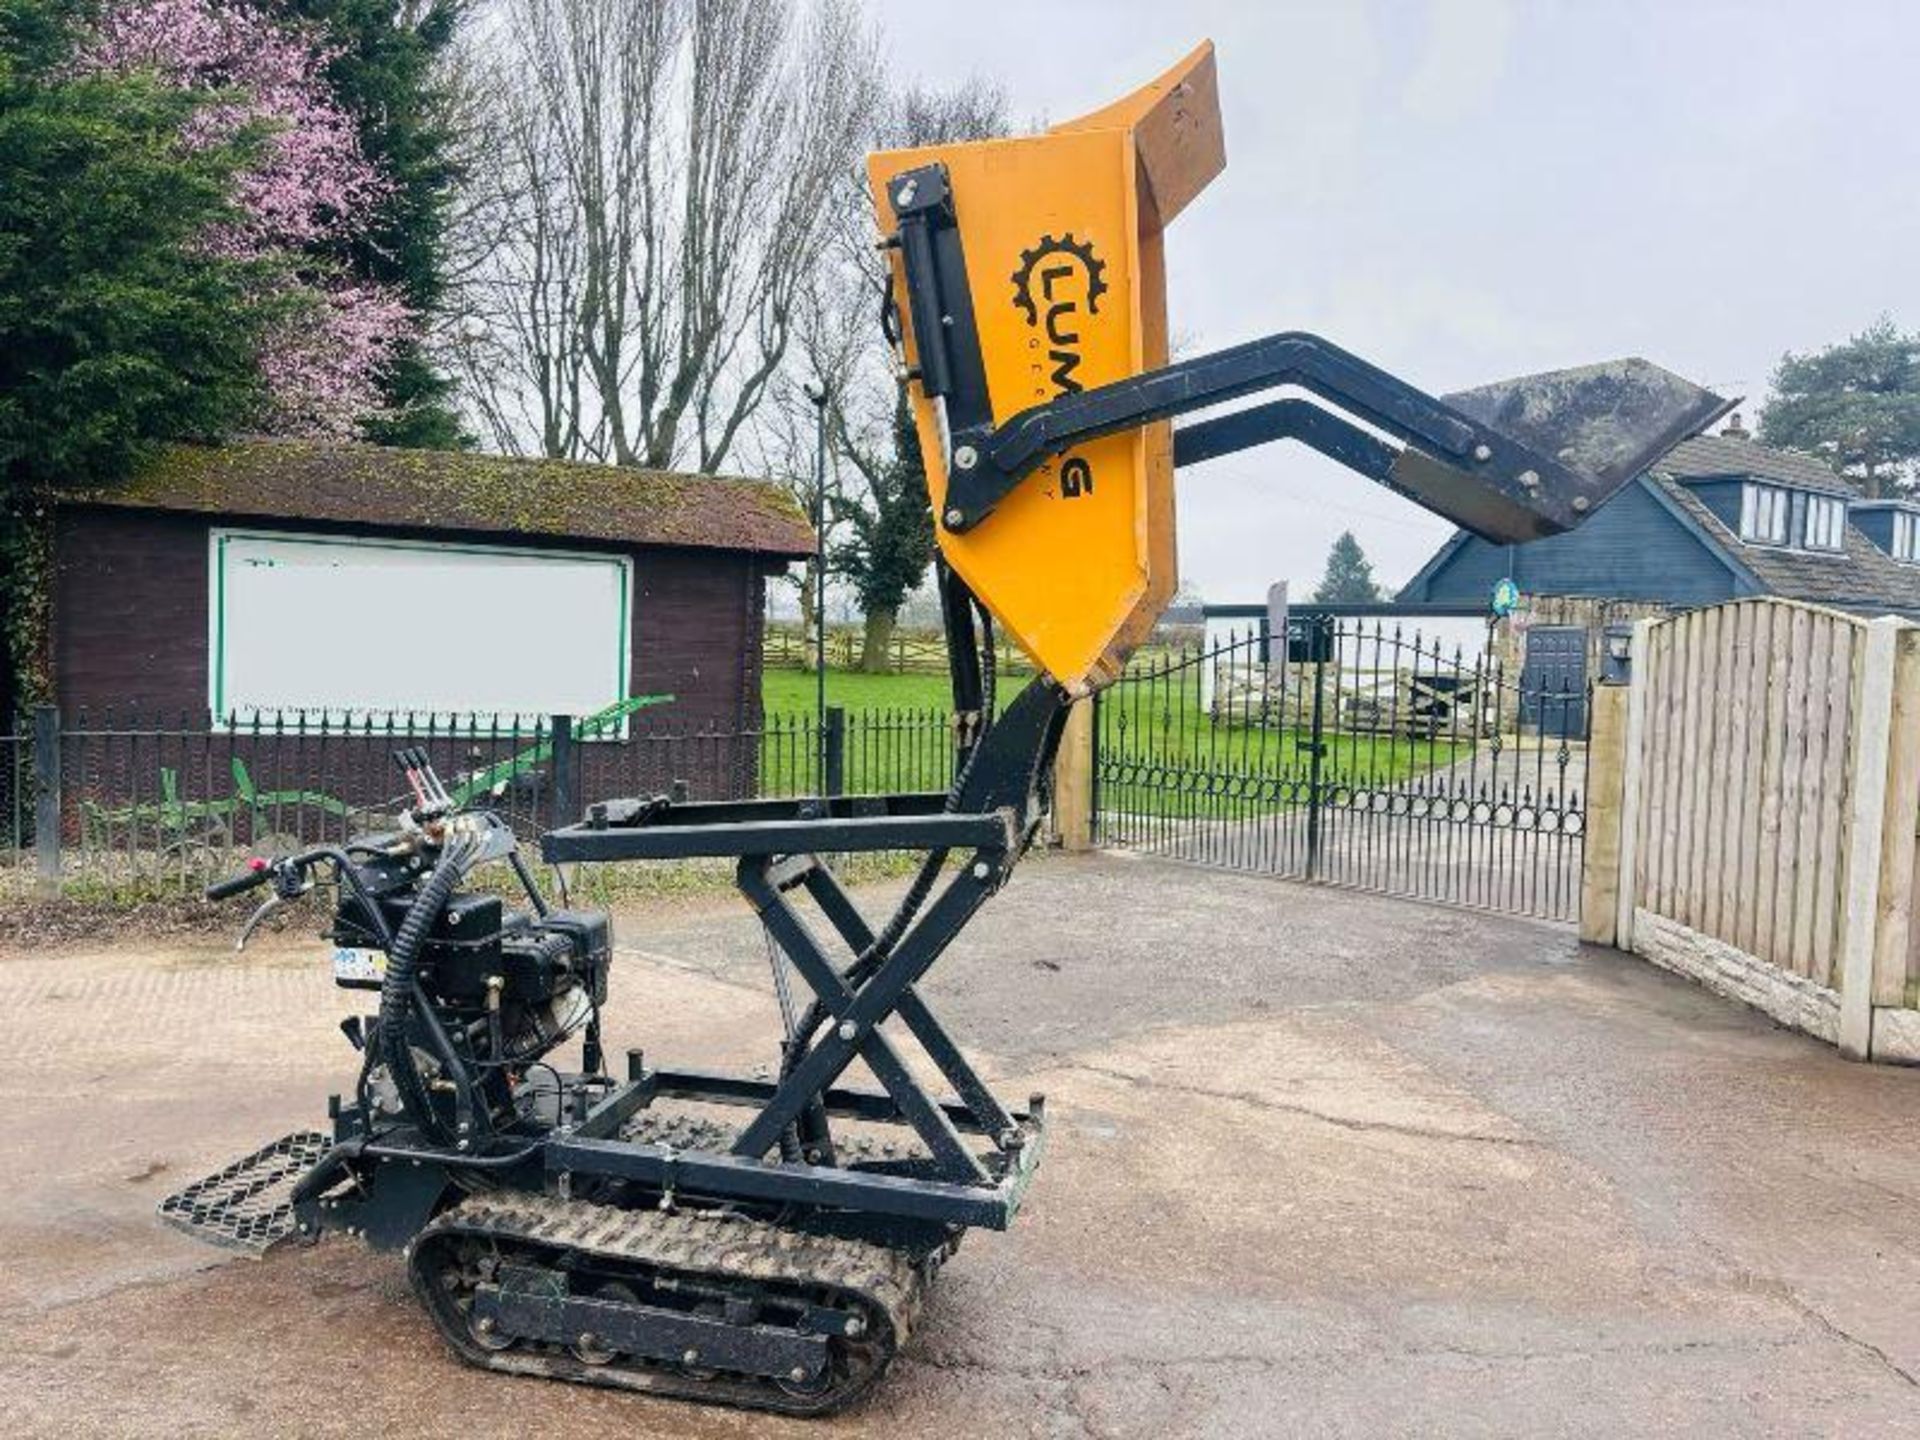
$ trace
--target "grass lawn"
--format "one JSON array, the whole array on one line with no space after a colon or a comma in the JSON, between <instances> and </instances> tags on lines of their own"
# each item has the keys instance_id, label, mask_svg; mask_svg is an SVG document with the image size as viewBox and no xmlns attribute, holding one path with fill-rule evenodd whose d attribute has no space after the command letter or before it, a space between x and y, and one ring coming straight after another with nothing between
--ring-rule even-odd
<instances>
[{"instance_id":1,"label":"grass lawn","mask_svg":"<svg viewBox=\"0 0 1920 1440\"><path fill-rule=\"evenodd\" d=\"M830 669L827 676L827 705L845 707L849 712L890 709L937 710L944 716L951 707L951 690L947 676L930 674L873 675ZM768 668L764 673L762 691L767 716L813 715L816 703L816 675L805 670Z\"/></svg>"},{"instance_id":2,"label":"grass lawn","mask_svg":"<svg viewBox=\"0 0 1920 1440\"><path fill-rule=\"evenodd\" d=\"M1305 731L1217 722L1190 697L1176 704L1106 706L1102 712L1103 808L1147 815L1211 813L1218 807L1249 816L1291 809L1304 798L1309 758L1300 747ZM951 750L945 726L951 699L947 678L936 675L875 675L829 670L826 699L847 710L846 787L851 793L938 789L948 784ZM762 682L769 729L762 746L762 772L767 793L810 793L817 784L814 734L815 676L797 669L768 669ZM1450 765L1467 754L1468 745L1381 735L1328 733L1323 780L1380 785L1401 781ZM1027 676L1002 677L998 695L1003 704L1022 688ZM1223 793L1236 794L1229 804L1207 796Z\"/></svg>"},{"instance_id":3,"label":"grass lawn","mask_svg":"<svg viewBox=\"0 0 1920 1440\"><path fill-rule=\"evenodd\" d=\"M936 711L944 718L951 710L951 685L946 674L914 673L878 675L828 669L826 703L849 711L892 710ZM763 702L767 716L813 715L816 707L816 677L812 671L769 667L763 673ZM1034 678L1030 671L1011 673L1001 670L996 685L996 702L1002 710Z\"/></svg>"},{"instance_id":4,"label":"grass lawn","mask_svg":"<svg viewBox=\"0 0 1920 1440\"><path fill-rule=\"evenodd\" d=\"M950 686L946 676L922 674L874 675L829 669L827 676L827 705L846 709L845 782L849 794L944 790L951 781ZM818 732L815 725L816 675L796 669L770 668L764 672L762 691L767 726L761 742L761 791L768 795L812 794L819 788ZM1012 692L1003 684L1002 700Z\"/></svg>"}]
</instances>

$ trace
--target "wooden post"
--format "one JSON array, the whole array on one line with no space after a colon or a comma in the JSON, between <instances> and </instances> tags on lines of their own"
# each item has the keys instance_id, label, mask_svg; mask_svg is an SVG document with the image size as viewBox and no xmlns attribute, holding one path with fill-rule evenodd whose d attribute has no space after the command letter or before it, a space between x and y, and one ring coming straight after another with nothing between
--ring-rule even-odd
<instances>
[{"instance_id":1,"label":"wooden post","mask_svg":"<svg viewBox=\"0 0 1920 1440\"><path fill-rule=\"evenodd\" d=\"M54 705L37 705L33 711L34 727L35 841L37 865L37 889L42 896L50 898L59 894L61 873L62 788L60 718L58 710Z\"/></svg>"},{"instance_id":2,"label":"wooden post","mask_svg":"<svg viewBox=\"0 0 1920 1440\"><path fill-rule=\"evenodd\" d=\"M1853 729L1852 790L1849 812L1838 974L1840 997L1838 1042L1841 1053L1856 1060L1868 1058L1871 1046L1873 988L1876 947L1875 923L1879 908L1894 707L1896 655L1904 622L1887 615L1868 623L1858 708Z\"/></svg>"},{"instance_id":3,"label":"wooden post","mask_svg":"<svg viewBox=\"0 0 1920 1440\"><path fill-rule=\"evenodd\" d=\"M1639 836L1646 780L1644 758L1647 734L1648 695L1655 680L1653 660L1653 632L1659 621L1647 617L1634 622L1630 654L1631 671L1622 748L1615 896L1616 906L1613 944L1624 951L1633 949L1634 913L1639 895Z\"/></svg>"},{"instance_id":4,"label":"wooden post","mask_svg":"<svg viewBox=\"0 0 1920 1440\"><path fill-rule=\"evenodd\" d=\"M1093 817L1093 727L1095 700L1088 698L1077 701L1068 714L1055 760L1053 805L1055 833L1061 848L1072 853L1092 849Z\"/></svg>"},{"instance_id":5,"label":"wooden post","mask_svg":"<svg viewBox=\"0 0 1920 1440\"><path fill-rule=\"evenodd\" d=\"M1622 805L1630 688L1611 683L1594 687L1586 758L1585 839L1582 868L1580 938L1585 942L1611 946L1616 942L1621 875Z\"/></svg>"},{"instance_id":6,"label":"wooden post","mask_svg":"<svg viewBox=\"0 0 1920 1440\"><path fill-rule=\"evenodd\" d=\"M1898 634L1894 664L1892 711L1890 723L1888 777L1884 814L1873 967L1872 1004L1898 1008L1905 1006L1908 954L1912 939L1913 878L1916 855L1916 822L1920 820L1920 627L1904 626Z\"/></svg>"}]
</instances>

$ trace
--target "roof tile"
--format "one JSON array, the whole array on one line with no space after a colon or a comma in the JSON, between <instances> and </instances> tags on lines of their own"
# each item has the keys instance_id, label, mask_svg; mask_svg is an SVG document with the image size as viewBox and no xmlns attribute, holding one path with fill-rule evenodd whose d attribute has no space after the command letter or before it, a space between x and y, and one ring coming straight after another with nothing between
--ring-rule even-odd
<instances>
[{"instance_id":1,"label":"roof tile","mask_svg":"<svg viewBox=\"0 0 1920 1440\"><path fill-rule=\"evenodd\" d=\"M1822 493L1851 496L1856 493L1853 486L1823 461L1805 454L1763 445L1753 440L1723 435L1695 436L1681 442L1652 469L1680 480L1694 480L1731 476L1751 476Z\"/></svg>"}]
</instances>

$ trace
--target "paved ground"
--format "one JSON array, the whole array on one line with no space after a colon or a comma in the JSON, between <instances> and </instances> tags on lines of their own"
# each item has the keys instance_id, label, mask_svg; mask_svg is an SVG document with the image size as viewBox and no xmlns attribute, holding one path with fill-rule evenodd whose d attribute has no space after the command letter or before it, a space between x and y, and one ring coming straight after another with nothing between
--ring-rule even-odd
<instances>
[{"instance_id":1,"label":"paved ground","mask_svg":"<svg viewBox=\"0 0 1920 1440\"><path fill-rule=\"evenodd\" d=\"M414 1309L395 1263L343 1244L225 1263L150 1218L159 1195L265 1138L309 1122L351 1068L332 1023L345 1009L309 946L282 939L239 963L214 946L0 958L0 1010L9 1022L0 1075L0 1161L12 1187L0 1224L0 1433L746 1436L1915 1435L1920 1424L1920 1072L1863 1069L1622 956L1579 949L1563 931L1146 861L1106 858L1031 864L937 973L929 994L1011 1094L1049 1092L1055 1139L1020 1225L1007 1237L975 1236L942 1278L927 1323L875 1402L832 1424L787 1423L472 1374L447 1359ZM693 903L624 933L613 1028L668 1061L763 1057L773 1021L753 930L730 911Z\"/></svg>"}]
</instances>

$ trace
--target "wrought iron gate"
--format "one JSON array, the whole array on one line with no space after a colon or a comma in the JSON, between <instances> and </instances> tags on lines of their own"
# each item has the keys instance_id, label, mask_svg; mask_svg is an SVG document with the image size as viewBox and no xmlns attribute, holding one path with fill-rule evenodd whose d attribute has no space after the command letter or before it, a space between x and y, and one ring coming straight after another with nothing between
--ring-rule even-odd
<instances>
[{"instance_id":1,"label":"wrought iron gate","mask_svg":"<svg viewBox=\"0 0 1920 1440\"><path fill-rule=\"evenodd\" d=\"M1255 631L1180 652L1152 652L1095 701L1094 831L1098 842L1201 863L1557 920L1577 919L1584 831L1586 689L1563 678L1557 686L1531 688L1486 654L1470 658L1392 626L1314 617L1288 646Z\"/></svg>"}]
</instances>

